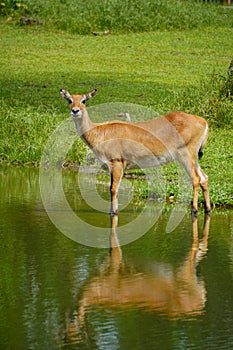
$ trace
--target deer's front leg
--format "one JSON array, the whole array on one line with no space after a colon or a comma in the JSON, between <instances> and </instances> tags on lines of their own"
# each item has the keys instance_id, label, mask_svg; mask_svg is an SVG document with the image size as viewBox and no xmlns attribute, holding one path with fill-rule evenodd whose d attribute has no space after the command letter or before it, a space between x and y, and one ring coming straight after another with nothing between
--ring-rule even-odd
<instances>
[{"instance_id":1,"label":"deer's front leg","mask_svg":"<svg viewBox=\"0 0 233 350\"><path fill-rule=\"evenodd\" d=\"M118 214L118 192L120 185L121 180L123 175L124 170L124 166L123 161L119 160L112 160L110 164L111 182L110 188L111 198L111 206L110 213L112 216Z\"/></svg>"}]
</instances>

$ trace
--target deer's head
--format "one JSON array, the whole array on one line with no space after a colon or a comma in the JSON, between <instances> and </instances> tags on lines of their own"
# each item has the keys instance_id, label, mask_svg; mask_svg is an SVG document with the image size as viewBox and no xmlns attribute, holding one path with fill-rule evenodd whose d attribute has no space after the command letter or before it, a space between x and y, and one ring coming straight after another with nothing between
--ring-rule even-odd
<instances>
[{"instance_id":1,"label":"deer's head","mask_svg":"<svg viewBox=\"0 0 233 350\"><path fill-rule=\"evenodd\" d=\"M67 100L70 106L70 113L72 117L76 117L81 118L82 116L82 114L85 109L85 107L86 101L96 95L97 91L96 89L84 95L72 95L67 91L63 89L60 90L61 97Z\"/></svg>"}]
</instances>

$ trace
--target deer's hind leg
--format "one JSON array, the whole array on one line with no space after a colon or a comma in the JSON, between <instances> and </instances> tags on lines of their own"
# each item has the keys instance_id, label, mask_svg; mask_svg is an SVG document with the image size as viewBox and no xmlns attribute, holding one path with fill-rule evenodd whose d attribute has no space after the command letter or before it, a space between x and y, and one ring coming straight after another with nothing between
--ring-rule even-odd
<instances>
[{"instance_id":1,"label":"deer's hind leg","mask_svg":"<svg viewBox=\"0 0 233 350\"><path fill-rule=\"evenodd\" d=\"M193 194L192 211L192 215L196 216L198 211L198 193L200 186L203 192L205 209L205 213L210 213L211 208L210 206L210 202L208 184L208 177L201 168L198 163L197 159L186 159L186 162L181 161L183 165L190 177L192 181L193 187Z\"/></svg>"},{"instance_id":2,"label":"deer's hind leg","mask_svg":"<svg viewBox=\"0 0 233 350\"><path fill-rule=\"evenodd\" d=\"M192 214L193 216L197 216L198 210L198 194L200 186L201 179L197 166L200 168L195 158L190 158L189 154L188 153L185 157L184 153L179 159L180 163L182 164L189 176L192 182L193 188L193 193L192 210Z\"/></svg>"},{"instance_id":3,"label":"deer's hind leg","mask_svg":"<svg viewBox=\"0 0 233 350\"><path fill-rule=\"evenodd\" d=\"M205 212L206 214L210 214L211 209L209 193L208 182L208 177L205 173L201 168L198 163L196 164L198 173L200 177L200 184L203 194L204 198Z\"/></svg>"},{"instance_id":4,"label":"deer's hind leg","mask_svg":"<svg viewBox=\"0 0 233 350\"><path fill-rule=\"evenodd\" d=\"M200 177L197 170L195 166L193 164L192 168L191 175L193 186L193 194L192 211L192 215L196 216L198 211L198 194L200 186Z\"/></svg>"}]
</instances>

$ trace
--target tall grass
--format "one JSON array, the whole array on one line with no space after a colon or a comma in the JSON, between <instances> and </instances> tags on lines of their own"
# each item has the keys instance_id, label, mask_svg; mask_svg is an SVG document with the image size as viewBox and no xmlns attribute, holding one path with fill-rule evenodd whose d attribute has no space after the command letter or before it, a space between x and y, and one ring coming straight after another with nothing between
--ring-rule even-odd
<instances>
[{"instance_id":1,"label":"tall grass","mask_svg":"<svg viewBox=\"0 0 233 350\"><path fill-rule=\"evenodd\" d=\"M175 0L125 0L90 0L86 1L68 0L28 0L5 0L0 5L0 14L5 15L10 15L16 18L20 15L31 16L47 26L53 27L79 34L87 34L93 31L101 31L106 29L117 32L136 32L162 30L173 30L171 29L183 30L208 26L225 27L233 27L233 17L231 12L215 3L208 3L200 1L190 0L183 1Z\"/></svg>"},{"instance_id":2,"label":"tall grass","mask_svg":"<svg viewBox=\"0 0 233 350\"><path fill-rule=\"evenodd\" d=\"M233 93L232 85L233 81L232 77L226 73L225 75L214 73L208 78L201 80L199 85L196 88L191 86L184 89L179 93L177 97L176 104L179 110L184 110L198 115L205 116L211 126L215 128L233 128L233 103L232 99Z\"/></svg>"}]
</instances>

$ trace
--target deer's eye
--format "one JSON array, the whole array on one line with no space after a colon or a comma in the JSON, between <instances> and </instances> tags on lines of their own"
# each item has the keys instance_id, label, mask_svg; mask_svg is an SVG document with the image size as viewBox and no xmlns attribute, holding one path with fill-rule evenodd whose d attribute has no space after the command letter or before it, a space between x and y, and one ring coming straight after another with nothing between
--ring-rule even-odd
<instances>
[{"instance_id":1,"label":"deer's eye","mask_svg":"<svg viewBox=\"0 0 233 350\"><path fill-rule=\"evenodd\" d=\"M71 104L73 103L73 100L72 99L68 99L68 103Z\"/></svg>"},{"instance_id":2,"label":"deer's eye","mask_svg":"<svg viewBox=\"0 0 233 350\"><path fill-rule=\"evenodd\" d=\"M84 100L83 98L81 101L82 104L85 104L86 102L85 98Z\"/></svg>"}]
</instances>

